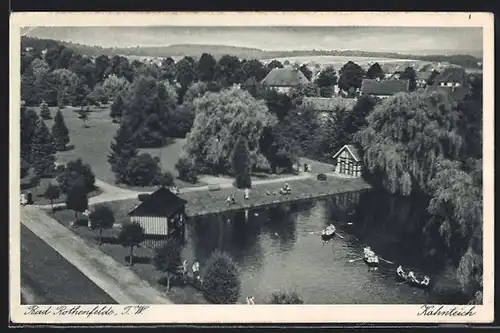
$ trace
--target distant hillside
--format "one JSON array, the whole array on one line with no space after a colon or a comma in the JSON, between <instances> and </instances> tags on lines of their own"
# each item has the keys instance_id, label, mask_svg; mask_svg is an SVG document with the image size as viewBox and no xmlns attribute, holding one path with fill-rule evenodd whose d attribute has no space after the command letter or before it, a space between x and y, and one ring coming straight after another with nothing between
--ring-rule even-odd
<instances>
[{"instance_id":1,"label":"distant hillside","mask_svg":"<svg viewBox=\"0 0 500 333\"><path fill-rule=\"evenodd\" d=\"M371 52L356 50L347 50L343 51L333 50L306 50L284 51L267 51L255 48L221 45L183 44L164 46L159 46L116 48L105 48L97 46L91 46L68 42L58 41L57 42L78 52L84 54L91 56L106 55L111 56L117 55L147 57L176 57L189 56L197 58L203 53L211 53L216 59L226 54L233 55L243 59L262 59L292 57L305 56L348 56L385 58L410 59L434 62L446 62L469 68L479 68L478 63L482 59L469 55L417 55L383 52ZM22 37L22 43L23 47L38 45L42 44L53 45L57 41L49 40L44 40L31 37Z\"/></svg>"}]
</instances>

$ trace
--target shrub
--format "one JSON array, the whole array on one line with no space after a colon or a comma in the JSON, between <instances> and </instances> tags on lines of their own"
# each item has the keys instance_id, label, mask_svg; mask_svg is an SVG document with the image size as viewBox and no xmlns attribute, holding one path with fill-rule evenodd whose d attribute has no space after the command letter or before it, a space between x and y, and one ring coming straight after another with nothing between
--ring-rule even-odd
<instances>
[{"instance_id":1,"label":"shrub","mask_svg":"<svg viewBox=\"0 0 500 333\"><path fill-rule=\"evenodd\" d=\"M138 200L142 202L143 201L150 195L147 193L141 193L139 194L138 195Z\"/></svg>"},{"instance_id":2,"label":"shrub","mask_svg":"<svg viewBox=\"0 0 500 333\"><path fill-rule=\"evenodd\" d=\"M123 224L118 237L119 242L122 246L130 248L129 261L129 265L132 266L133 262L133 251L134 247L139 246L142 241L143 241L145 237L144 230L139 223L127 223Z\"/></svg>"},{"instance_id":3,"label":"shrub","mask_svg":"<svg viewBox=\"0 0 500 333\"><path fill-rule=\"evenodd\" d=\"M53 184L49 184L44 193L44 197L48 199L50 201L52 210L53 210L53 202L60 197L60 189L57 185Z\"/></svg>"},{"instance_id":4,"label":"shrub","mask_svg":"<svg viewBox=\"0 0 500 333\"><path fill-rule=\"evenodd\" d=\"M192 159L185 157L181 157L178 161L175 166L179 174L179 179L180 179L189 183L196 183L198 180L198 171Z\"/></svg>"},{"instance_id":5,"label":"shrub","mask_svg":"<svg viewBox=\"0 0 500 333\"><path fill-rule=\"evenodd\" d=\"M114 120L113 118L112 123L117 124L121 123L120 122L119 120L115 119Z\"/></svg>"},{"instance_id":6,"label":"shrub","mask_svg":"<svg viewBox=\"0 0 500 333\"><path fill-rule=\"evenodd\" d=\"M295 292L288 293L283 291L279 291L281 292L273 292L268 303L271 304L303 304L304 302L300 296Z\"/></svg>"},{"instance_id":7,"label":"shrub","mask_svg":"<svg viewBox=\"0 0 500 333\"><path fill-rule=\"evenodd\" d=\"M156 269L162 272L166 273L166 286L168 291L170 288L170 280L172 276L171 273L177 273L178 269L181 264L181 247L179 242L174 239L169 239L164 245L156 250L153 260Z\"/></svg>"},{"instance_id":8,"label":"shrub","mask_svg":"<svg viewBox=\"0 0 500 333\"><path fill-rule=\"evenodd\" d=\"M173 175L169 172L164 172L158 177L157 182L158 185L166 187L170 187L174 185L174 179Z\"/></svg>"},{"instance_id":9,"label":"shrub","mask_svg":"<svg viewBox=\"0 0 500 333\"><path fill-rule=\"evenodd\" d=\"M240 137L235 146L233 151L232 158L232 167L234 172L236 176L235 184L237 188L251 188L251 180L250 176L251 168L251 164L250 153L247 140L243 137Z\"/></svg>"},{"instance_id":10,"label":"shrub","mask_svg":"<svg viewBox=\"0 0 500 333\"><path fill-rule=\"evenodd\" d=\"M159 166L159 159L155 157L154 159L150 154L141 154L130 159L125 169L125 180L127 184L135 186L145 186L154 185L158 179L161 174L161 170Z\"/></svg>"},{"instance_id":11,"label":"shrub","mask_svg":"<svg viewBox=\"0 0 500 333\"><path fill-rule=\"evenodd\" d=\"M205 297L210 301L216 304L232 304L236 303L240 295L241 289L241 282L238 273L238 267L232 258L226 253L216 250L212 254L207 263L206 269L203 280L203 292Z\"/></svg>"},{"instance_id":12,"label":"shrub","mask_svg":"<svg viewBox=\"0 0 500 333\"><path fill-rule=\"evenodd\" d=\"M46 119L51 119L51 113L48 104L44 101L43 101L40 106L40 115L43 119L48 120Z\"/></svg>"},{"instance_id":13,"label":"shrub","mask_svg":"<svg viewBox=\"0 0 500 333\"><path fill-rule=\"evenodd\" d=\"M94 209L89 216L91 229L99 229L98 242L99 246L101 243L102 233L103 229L111 229L115 221L115 217L112 209L108 206L104 204L98 204Z\"/></svg>"},{"instance_id":14,"label":"shrub","mask_svg":"<svg viewBox=\"0 0 500 333\"><path fill-rule=\"evenodd\" d=\"M317 179L321 181L325 181L327 178L328 177L324 174L322 173L317 175Z\"/></svg>"}]
</instances>

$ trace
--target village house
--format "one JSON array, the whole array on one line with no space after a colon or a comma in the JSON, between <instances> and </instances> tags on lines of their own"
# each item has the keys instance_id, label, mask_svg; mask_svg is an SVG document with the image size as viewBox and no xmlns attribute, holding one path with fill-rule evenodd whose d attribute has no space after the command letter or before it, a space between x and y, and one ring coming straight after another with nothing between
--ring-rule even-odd
<instances>
[{"instance_id":1,"label":"village house","mask_svg":"<svg viewBox=\"0 0 500 333\"><path fill-rule=\"evenodd\" d=\"M409 80L389 80L369 79L365 79L362 81L361 94L364 95L369 95L373 97L382 98L387 98L395 94L409 91Z\"/></svg>"},{"instance_id":2,"label":"village house","mask_svg":"<svg viewBox=\"0 0 500 333\"><path fill-rule=\"evenodd\" d=\"M287 66L283 68L275 68L269 72L267 76L260 82L267 87L273 88L280 92L284 93L288 93L291 89L303 85L307 84L310 82L304 74L299 69L292 66Z\"/></svg>"},{"instance_id":3,"label":"village house","mask_svg":"<svg viewBox=\"0 0 500 333\"><path fill-rule=\"evenodd\" d=\"M335 112L340 110L351 111L358 100L354 98L343 98L339 96L335 96L330 98L318 97L304 97L302 100L302 107L312 110L316 111L320 120L325 121Z\"/></svg>"},{"instance_id":4,"label":"village house","mask_svg":"<svg viewBox=\"0 0 500 333\"><path fill-rule=\"evenodd\" d=\"M144 230L146 235L162 236L166 236L179 231L182 233L184 232L186 216L185 213L185 205L187 201L174 194L168 188L162 187L148 196L136 207L132 211L128 213L132 222L139 223Z\"/></svg>"},{"instance_id":5,"label":"village house","mask_svg":"<svg viewBox=\"0 0 500 333\"><path fill-rule=\"evenodd\" d=\"M445 93L449 96L455 100L462 100L468 94L470 90L468 80L468 76L465 70L461 67L446 67L434 80L434 85L427 87L426 91L431 92L436 91L440 91Z\"/></svg>"},{"instance_id":6,"label":"village house","mask_svg":"<svg viewBox=\"0 0 500 333\"><path fill-rule=\"evenodd\" d=\"M353 145L345 145L332 157L335 161L335 172L340 175L351 178L356 178L361 177L362 169L362 164L361 159L357 150Z\"/></svg>"},{"instance_id":7,"label":"village house","mask_svg":"<svg viewBox=\"0 0 500 333\"><path fill-rule=\"evenodd\" d=\"M432 70L431 72L425 71L420 71L416 73L416 84L418 88L423 88L427 86L427 82L428 80L431 76L432 74Z\"/></svg>"}]
</instances>

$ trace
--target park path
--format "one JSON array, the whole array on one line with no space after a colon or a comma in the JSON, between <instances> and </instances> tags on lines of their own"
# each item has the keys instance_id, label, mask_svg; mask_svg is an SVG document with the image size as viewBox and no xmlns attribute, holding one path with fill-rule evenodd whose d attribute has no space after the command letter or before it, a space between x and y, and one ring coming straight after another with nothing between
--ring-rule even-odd
<instances>
[{"instance_id":1,"label":"park path","mask_svg":"<svg viewBox=\"0 0 500 333\"><path fill-rule=\"evenodd\" d=\"M119 304L172 304L172 302L153 287L141 279L129 268L124 266L105 254L96 247L85 242L71 231L46 214L43 210L34 206L21 207L21 223L56 251L70 263L78 269ZM25 288L25 297L30 297L29 293Z\"/></svg>"},{"instance_id":2,"label":"park path","mask_svg":"<svg viewBox=\"0 0 500 333\"><path fill-rule=\"evenodd\" d=\"M96 196L89 198L89 206L101 203L131 199L136 199L139 193L152 193L152 191L139 191L121 188L110 184L100 180L96 179L95 185L101 189L102 193ZM284 177L280 178L257 180L252 181L252 188L263 184L281 183L312 178L316 175L315 174L302 172L298 175ZM208 191L210 185L203 185L205 186L188 187L179 189L179 193L187 193L201 191ZM222 189L233 187L232 182L228 182L226 178L217 185ZM44 209L50 209L52 205L32 205L32 206ZM54 208L61 208L65 207L65 203L54 204ZM212 177L213 180L216 177Z\"/></svg>"}]
</instances>

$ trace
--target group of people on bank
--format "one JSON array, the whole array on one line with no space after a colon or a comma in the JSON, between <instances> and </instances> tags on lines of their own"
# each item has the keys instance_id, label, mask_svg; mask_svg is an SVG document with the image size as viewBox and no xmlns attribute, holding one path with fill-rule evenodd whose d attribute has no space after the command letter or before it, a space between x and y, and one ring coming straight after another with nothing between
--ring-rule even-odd
<instances>
[{"instance_id":1,"label":"group of people on bank","mask_svg":"<svg viewBox=\"0 0 500 333\"><path fill-rule=\"evenodd\" d=\"M195 260L193 263L192 268L191 266L192 270L193 279L196 281L201 283L202 281L200 277L200 266L199 262ZM188 264L187 260L184 260L182 264L182 275L185 283L187 283L188 275Z\"/></svg>"}]
</instances>

